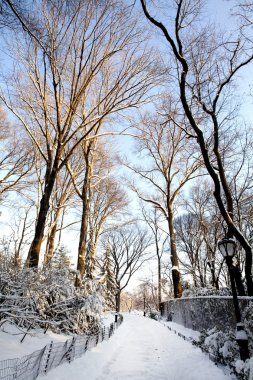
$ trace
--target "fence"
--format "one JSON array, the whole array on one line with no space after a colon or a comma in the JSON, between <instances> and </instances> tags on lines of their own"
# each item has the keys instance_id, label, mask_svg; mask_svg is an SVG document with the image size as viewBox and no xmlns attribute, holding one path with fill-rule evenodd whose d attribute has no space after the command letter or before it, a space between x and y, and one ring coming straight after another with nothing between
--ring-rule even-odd
<instances>
[{"instance_id":1,"label":"fence","mask_svg":"<svg viewBox=\"0 0 253 380\"><path fill-rule=\"evenodd\" d=\"M76 336L64 342L56 343L51 342L42 349L36 351L31 354L21 358L9 359L0 361L0 380L34 380L41 374L46 374L51 369L56 367L65 362L71 362L76 358L80 357L88 350L94 347L99 343L110 338L114 332L115 329L122 323L123 319L122 315L119 315L117 322L113 323L108 327L104 327L100 329L94 334L89 334L80 336Z\"/></svg>"},{"instance_id":2,"label":"fence","mask_svg":"<svg viewBox=\"0 0 253 380\"><path fill-rule=\"evenodd\" d=\"M223 365L225 364L223 360L219 357L209 352L208 350L201 346L199 346L200 349L207 354L212 361L217 364L221 364ZM166 327L172 332L173 332L186 341L194 345L196 345L193 338L186 337L185 335L181 333L167 325L163 324Z\"/></svg>"}]
</instances>

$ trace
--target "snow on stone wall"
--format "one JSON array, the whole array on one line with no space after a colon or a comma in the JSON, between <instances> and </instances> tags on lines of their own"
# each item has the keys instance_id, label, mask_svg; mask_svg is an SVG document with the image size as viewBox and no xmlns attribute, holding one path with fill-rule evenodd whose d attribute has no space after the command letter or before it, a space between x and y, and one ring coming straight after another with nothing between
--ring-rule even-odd
<instances>
[{"instance_id":1,"label":"snow on stone wall","mask_svg":"<svg viewBox=\"0 0 253 380\"><path fill-rule=\"evenodd\" d=\"M199 297L172 299L162 303L161 308L162 316L167 319L182 325L188 328L199 331L203 329L210 329L216 326L216 327L222 331L227 331L230 329L235 329L236 322L232 297L208 296L210 297ZM239 302L242 315L245 308L249 306L253 306L253 297L239 297Z\"/></svg>"}]
</instances>

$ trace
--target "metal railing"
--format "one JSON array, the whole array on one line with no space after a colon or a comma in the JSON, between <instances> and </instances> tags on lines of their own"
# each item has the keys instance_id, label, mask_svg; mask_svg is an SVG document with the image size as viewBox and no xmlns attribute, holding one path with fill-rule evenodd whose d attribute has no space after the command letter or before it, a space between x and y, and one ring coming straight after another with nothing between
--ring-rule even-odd
<instances>
[{"instance_id":1,"label":"metal railing","mask_svg":"<svg viewBox=\"0 0 253 380\"><path fill-rule=\"evenodd\" d=\"M122 323L123 319L122 315L119 315L116 323L111 323L109 327L100 328L96 333L84 335L76 336L64 342L56 343L52 342L40 350L38 350L29 355L24 356L20 358L9 359L0 361L0 380L34 380L41 374L46 374L49 370L58 366L65 362L71 362L76 358L80 357L88 350L94 347L99 343L110 338L118 326Z\"/></svg>"}]
</instances>

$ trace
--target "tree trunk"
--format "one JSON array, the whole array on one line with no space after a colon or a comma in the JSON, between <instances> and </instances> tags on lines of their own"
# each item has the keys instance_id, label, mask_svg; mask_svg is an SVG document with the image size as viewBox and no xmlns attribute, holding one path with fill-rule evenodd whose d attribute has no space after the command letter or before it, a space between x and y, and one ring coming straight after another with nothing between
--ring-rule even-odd
<instances>
[{"instance_id":1,"label":"tree trunk","mask_svg":"<svg viewBox=\"0 0 253 380\"><path fill-rule=\"evenodd\" d=\"M38 268L39 262L40 252L44 234L48 212L50 208L50 200L53 189L57 175L58 169L58 163L59 159L56 156L54 163L51 173L49 167L47 170L45 182L44 194L43 195L40 202L40 208L36 225L35 230L35 235L29 251L27 262L29 268Z\"/></svg>"},{"instance_id":2,"label":"tree trunk","mask_svg":"<svg viewBox=\"0 0 253 380\"><path fill-rule=\"evenodd\" d=\"M174 297L179 299L182 295L182 289L181 278L179 270L179 263L177 254L176 243L176 235L174 227L173 218L173 212L170 206L168 208L168 222L169 226L170 242L171 257L172 269L172 276L174 292Z\"/></svg>"},{"instance_id":3,"label":"tree trunk","mask_svg":"<svg viewBox=\"0 0 253 380\"><path fill-rule=\"evenodd\" d=\"M245 250L246 259L245 266L245 274L247 286L248 294L249 296L253 296L253 284L251 270L252 272L252 250L250 245L240 231L235 225L229 213L226 209L223 201L221 195L221 185L220 180L210 160L209 154L206 145L203 133L199 128L193 116L189 105L187 101L186 94L186 79L188 71L188 66L186 62L183 57L181 62L183 69L181 73L180 84L180 95L182 104L186 115L188 119L190 124L198 137L198 143L201 151L205 166L207 170L213 181L215 189L213 193L222 216L228 227L229 234L232 234Z\"/></svg>"},{"instance_id":4,"label":"tree trunk","mask_svg":"<svg viewBox=\"0 0 253 380\"><path fill-rule=\"evenodd\" d=\"M91 279L93 278L95 267L95 261L96 245L91 241L88 245L85 262L85 276Z\"/></svg>"},{"instance_id":5,"label":"tree trunk","mask_svg":"<svg viewBox=\"0 0 253 380\"><path fill-rule=\"evenodd\" d=\"M189 123L196 135L197 139L206 168L213 181L215 189L214 194L217 203L222 216L232 234L241 245L245 251L246 258L245 267L245 273L248 295L253 297L252 265L252 249L248 241L234 223L229 212L226 208L221 195L221 183L225 193L228 204L230 203L230 195L227 191L225 178L224 174L224 170L221 170L221 162L219 158L218 143L219 134L216 124L216 115L215 113L218 99L225 85L231 82L233 75L230 76L219 88L219 92L216 95L213 105L213 112L205 110L208 114L212 116L214 123L214 131L213 135L215 143L214 148L214 152L218 160L218 167L220 178L218 175L211 160L206 143L202 130L199 128L197 119L195 119L191 109L191 100L188 101L188 96L187 89L189 88L187 84L187 77L189 70L188 62L184 56L182 42L179 35L179 29L176 28L176 44L164 25L152 17L150 15L147 10L145 1L141 0L141 4L145 15L150 22L162 31L162 32L173 51L173 55L181 67L179 78L179 86L181 103ZM180 15L182 2L180 0L178 8L178 14L176 20L176 27L180 17ZM237 72L235 69L233 74Z\"/></svg>"},{"instance_id":6,"label":"tree trunk","mask_svg":"<svg viewBox=\"0 0 253 380\"><path fill-rule=\"evenodd\" d=\"M86 164L85 175L82 192L82 215L80 232L79 239L78 255L77 270L79 271L81 280L83 278L85 271L85 260L87 244L88 226L89 207L90 203L89 197L90 189L90 184L91 168L89 164L88 160L86 160ZM77 276L75 284L77 287L80 286L80 280Z\"/></svg>"},{"instance_id":7,"label":"tree trunk","mask_svg":"<svg viewBox=\"0 0 253 380\"><path fill-rule=\"evenodd\" d=\"M116 301L115 299L116 303L116 311L119 312L120 312L120 304L121 296L121 292L119 289L118 292L116 294Z\"/></svg>"},{"instance_id":8,"label":"tree trunk","mask_svg":"<svg viewBox=\"0 0 253 380\"><path fill-rule=\"evenodd\" d=\"M209 266L211 273L212 282L212 286L216 288L218 291L219 289L219 285L218 278L216 278L215 273L215 268L214 264L215 265L214 261L210 261L212 262L208 262L207 265Z\"/></svg>"},{"instance_id":9,"label":"tree trunk","mask_svg":"<svg viewBox=\"0 0 253 380\"><path fill-rule=\"evenodd\" d=\"M55 239L57 231L57 222L59 218L60 214L60 208L57 208L57 210L55 214L54 222L53 222L54 224L50 233L48 237L47 246L46 252L44 257L44 261L43 265L45 266L52 260L53 256Z\"/></svg>"},{"instance_id":10,"label":"tree trunk","mask_svg":"<svg viewBox=\"0 0 253 380\"><path fill-rule=\"evenodd\" d=\"M162 287L161 280L161 260L159 256L158 257L158 307L160 306L161 302L161 297L162 299L161 294Z\"/></svg>"}]
</instances>

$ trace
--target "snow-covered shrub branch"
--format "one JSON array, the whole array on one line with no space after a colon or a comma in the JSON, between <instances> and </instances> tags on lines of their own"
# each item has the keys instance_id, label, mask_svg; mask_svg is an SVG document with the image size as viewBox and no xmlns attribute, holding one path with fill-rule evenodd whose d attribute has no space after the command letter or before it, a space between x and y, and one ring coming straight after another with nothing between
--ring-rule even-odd
<instances>
[{"instance_id":1,"label":"snow-covered shrub branch","mask_svg":"<svg viewBox=\"0 0 253 380\"><path fill-rule=\"evenodd\" d=\"M208 330L203 330L200 335L198 339L193 341L193 344L199 347L204 351L208 353L210 357L214 362L227 366L234 375L240 380L245 380L249 379L250 365L250 361L248 358L245 362L240 359L239 348L237 343L235 339L235 334L233 331L223 332L216 328Z\"/></svg>"},{"instance_id":2,"label":"snow-covered shrub branch","mask_svg":"<svg viewBox=\"0 0 253 380\"><path fill-rule=\"evenodd\" d=\"M68 269L58 269L50 268L40 271L35 271L27 268L19 269L7 264L0 262L0 325L2 325L7 321L12 323L22 328L50 328L52 331L57 332L81 334L99 324L104 302L102 285L96 280L83 280L81 288L75 288L74 283L74 274Z\"/></svg>"}]
</instances>

